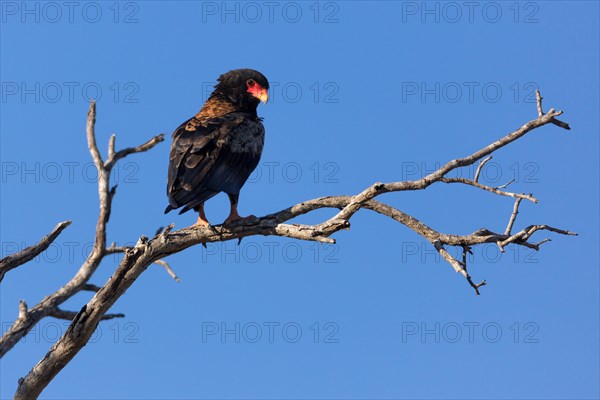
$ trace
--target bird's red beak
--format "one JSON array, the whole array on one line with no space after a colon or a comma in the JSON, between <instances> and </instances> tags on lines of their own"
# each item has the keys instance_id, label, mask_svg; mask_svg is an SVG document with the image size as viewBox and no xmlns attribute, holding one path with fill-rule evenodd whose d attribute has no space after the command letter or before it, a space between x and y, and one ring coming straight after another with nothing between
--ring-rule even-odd
<instances>
[{"instance_id":1,"label":"bird's red beak","mask_svg":"<svg viewBox=\"0 0 600 400\"><path fill-rule=\"evenodd\" d=\"M257 98L262 102L266 104L268 100L268 95L267 90L262 87L257 83L254 83L253 86L249 87L247 91Z\"/></svg>"}]
</instances>

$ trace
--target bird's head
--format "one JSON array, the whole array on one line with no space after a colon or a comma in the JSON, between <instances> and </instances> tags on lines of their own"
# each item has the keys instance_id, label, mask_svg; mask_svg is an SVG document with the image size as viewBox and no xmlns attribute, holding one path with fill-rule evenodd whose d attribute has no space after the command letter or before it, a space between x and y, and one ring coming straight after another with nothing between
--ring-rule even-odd
<instances>
[{"instance_id":1,"label":"bird's head","mask_svg":"<svg viewBox=\"0 0 600 400\"><path fill-rule=\"evenodd\" d=\"M236 69L228 72L222 75L218 78L218 83L215 87L213 95L221 94L226 96L243 110L251 111L255 112L259 102L267 103L269 84L267 78L258 71L251 69Z\"/></svg>"}]
</instances>

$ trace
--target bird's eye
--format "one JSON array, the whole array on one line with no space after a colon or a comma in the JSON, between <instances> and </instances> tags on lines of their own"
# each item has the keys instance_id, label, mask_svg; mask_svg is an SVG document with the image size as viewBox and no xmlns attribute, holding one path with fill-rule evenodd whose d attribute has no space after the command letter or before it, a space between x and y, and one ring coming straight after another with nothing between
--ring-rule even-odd
<instances>
[{"instance_id":1,"label":"bird's eye","mask_svg":"<svg viewBox=\"0 0 600 400\"><path fill-rule=\"evenodd\" d=\"M252 79L248 79L246 83L247 83L248 87L253 87L255 85L255 81Z\"/></svg>"}]
</instances>

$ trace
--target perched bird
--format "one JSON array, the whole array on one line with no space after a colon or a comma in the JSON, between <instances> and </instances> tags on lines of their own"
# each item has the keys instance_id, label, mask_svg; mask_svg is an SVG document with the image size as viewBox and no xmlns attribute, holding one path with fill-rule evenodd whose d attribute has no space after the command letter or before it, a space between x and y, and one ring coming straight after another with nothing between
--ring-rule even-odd
<instances>
[{"instance_id":1,"label":"perched bird","mask_svg":"<svg viewBox=\"0 0 600 400\"><path fill-rule=\"evenodd\" d=\"M240 190L260 160L264 142L264 127L256 112L259 102L267 103L269 85L268 80L260 72L250 69L236 69L221 75L212 93L201 109L196 115L179 126L174 132L170 155L167 192L169 203L164 213L183 207L180 214L193 209L199 213L196 225L206 226L209 224L204 211L204 202L222 191L228 194L231 206L230 214L223 224L228 224L242 219L254 217L240 217L237 208Z\"/></svg>"}]
</instances>

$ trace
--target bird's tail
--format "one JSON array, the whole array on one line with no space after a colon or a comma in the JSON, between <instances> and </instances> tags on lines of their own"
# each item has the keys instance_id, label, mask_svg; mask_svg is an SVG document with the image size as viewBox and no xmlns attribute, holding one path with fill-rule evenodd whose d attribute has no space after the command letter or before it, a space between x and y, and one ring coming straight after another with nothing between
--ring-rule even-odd
<instances>
[{"instance_id":1,"label":"bird's tail","mask_svg":"<svg viewBox=\"0 0 600 400\"><path fill-rule=\"evenodd\" d=\"M192 206L186 206L180 210L179 214L182 214L188 211L194 207ZM166 214L173 210L177 209L176 208L171 206L172 205L168 205L164 211L164 214Z\"/></svg>"},{"instance_id":2,"label":"bird's tail","mask_svg":"<svg viewBox=\"0 0 600 400\"><path fill-rule=\"evenodd\" d=\"M195 207L196 206L192 206L188 205L184 207L179 211L179 215L180 215L186 212Z\"/></svg>"}]
</instances>

